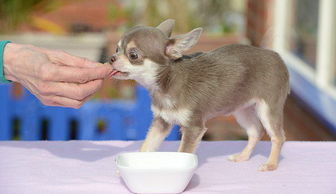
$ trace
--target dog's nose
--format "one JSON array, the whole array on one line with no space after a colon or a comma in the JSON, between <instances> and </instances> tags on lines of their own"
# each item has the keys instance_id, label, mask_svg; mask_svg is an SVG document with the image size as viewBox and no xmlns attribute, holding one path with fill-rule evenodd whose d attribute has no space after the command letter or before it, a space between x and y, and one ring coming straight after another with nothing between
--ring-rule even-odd
<instances>
[{"instance_id":1,"label":"dog's nose","mask_svg":"<svg viewBox=\"0 0 336 194\"><path fill-rule=\"evenodd\" d=\"M114 55L112 55L110 59L110 64L114 63L117 59L118 58Z\"/></svg>"}]
</instances>

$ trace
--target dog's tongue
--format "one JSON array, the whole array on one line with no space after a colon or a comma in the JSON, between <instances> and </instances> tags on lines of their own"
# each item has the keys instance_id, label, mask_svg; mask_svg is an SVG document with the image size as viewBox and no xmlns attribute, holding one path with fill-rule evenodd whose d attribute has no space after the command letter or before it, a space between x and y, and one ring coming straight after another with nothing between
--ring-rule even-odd
<instances>
[{"instance_id":1,"label":"dog's tongue","mask_svg":"<svg viewBox=\"0 0 336 194\"><path fill-rule=\"evenodd\" d=\"M111 74L112 76L118 73L120 71L114 70L113 70Z\"/></svg>"}]
</instances>

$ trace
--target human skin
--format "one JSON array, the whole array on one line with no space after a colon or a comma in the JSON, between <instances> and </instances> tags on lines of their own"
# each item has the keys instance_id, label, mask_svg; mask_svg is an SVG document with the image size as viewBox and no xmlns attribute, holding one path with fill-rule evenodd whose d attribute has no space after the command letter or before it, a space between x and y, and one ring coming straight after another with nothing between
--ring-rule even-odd
<instances>
[{"instance_id":1,"label":"human skin","mask_svg":"<svg viewBox=\"0 0 336 194\"><path fill-rule=\"evenodd\" d=\"M103 80L110 77L113 70L110 65L97 63L81 57L73 56L63 51L57 50L52 50L41 48L31 45L8 43L5 48L3 62L4 60L4 75L7 80L20 83L39 99L44 104L50 106L60 106L65 107L78 108L82 106L84 102L102 86Z\"/></svg>"}]
</instances>

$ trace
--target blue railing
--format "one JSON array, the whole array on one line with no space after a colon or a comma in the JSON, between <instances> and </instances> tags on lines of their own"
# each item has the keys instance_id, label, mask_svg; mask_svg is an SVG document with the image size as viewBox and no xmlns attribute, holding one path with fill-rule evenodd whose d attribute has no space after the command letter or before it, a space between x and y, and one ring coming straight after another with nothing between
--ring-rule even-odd
<instances>
[{"instance_id":1,"label":"blue railing","mask_svg":"<svg viewBox=\"0 0 336 194\"><path fill-rule=\"evenodd\" d=\"M291 89L294 94L301 99L311 113L319 119L322 123L326 125L335 136L336 134L336 121L335 117L336 113L336 99L324 91L320 89L314 84L308 80L293 68L290 66L288 66L291 82L290 80L291 85Z\"/></svg>"},{"instance_id":2,"label":"blue railing","mask_svg":"<svg viewBox=\"0 0 336 194\"><path fill-rule=\"evenodd\" d=\"M139 86L136 87L136 97L134 101L113 100L109 101L105 101L93 100L88 102L79 109L64 108L58 107L50 107L42 105L35 96L28 91L24 89L23 96L17 99L11 96L12 84L0 85L0 140L10 140L14 137L23 140L39 140L43 139L52 140L67 140L71 139L88 140L140 140L144 139L152 119L152 114L150 110L150 98L147 91L143 88ZM179 139L179 133L176 127L167 138L167 140L175 140ZM101 129L98 128L99 123L105 126ZM15 132L14 128L18 128Z\"/></svg>"}]
</instances>

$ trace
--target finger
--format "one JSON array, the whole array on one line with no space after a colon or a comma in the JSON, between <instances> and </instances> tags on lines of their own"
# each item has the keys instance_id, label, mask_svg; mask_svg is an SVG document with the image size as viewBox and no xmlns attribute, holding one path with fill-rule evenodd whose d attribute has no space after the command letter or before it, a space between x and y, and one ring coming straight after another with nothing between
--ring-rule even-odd
<instances>
[{"instance_id":1,"label":"finger","mask_svg":"<svg viewBox=\"0 0 336 194\"><path fill-rule=\"evenodd\" d=\"M69 83L57 82L49 82L44 86L39 88L40 92L40 94L46 96L50 96L54 95L72 99L77 100L83 100L95 93L95 92L101 88L103 81L104 80L95 80L82 84Z\"/></svg>"},{"instance_id":2,"label":"finger","mask_svg":"<svg viewBox=\"0 0 336 194\"><path fill-rule=\"evenodd\" d=\"M89 59L72 55L62 50L54 50L38 47L31 45L27 45L34 49L41 52L45 53L51 61L58 65L63 65L81 67L88 67L86 68L95 67L98 65L101 65L101 63L90 61Z\"/></svg>"},{"instance_id":3,"label":"finger","mask_svg":"<svg viewBox=\"0 0 336 194\"><path fill-rule=\"evenodd\" d=\"M105 65L96 66L95 68L82 68L67 66L63 66L49 65L48 67L41 76L44 81L68 82L75 83L85 83L94 80L107 78L112 73L113 69L111 66L105 64Z\"/></svg>"},{"instance_id":4,"label":"finger","mask_svg":"<svg viewBox=\"0 0 336 194\"><path fill-rule=\"evenodd\" d=\"M59 64L69 66L77 67L90 68L94 68L102 64L100 63L94 62L89 60L89 59L76 56L70 54L63 51L58 51L52 50L54 51L47 51L49 57L51 61L55 63L55 64Z\"/></svg>"},{"instance_id":5,"label":"finger","mask_svg":"<svg viewBox=\"0 0 336 194\"><path fill-rule=\"evenodd\" d=\"M85 102L87 102L90 98L92 96L89 96L84 99L82 100L79 100L79 107L73 107L67 106L65 107L76 108L80 108L83 104L84 106ZM57 102L55 102L55 106L64 106L62 107L66 106L64 104L60 104Z\"/></svg>"},{"instance_id":6,"label":"finger","mask_svg":"<svg viewBox=\"0 0 336 194\"><path fill-rule=\"evenodd\" d=\"M91 95L90 95L85 98L81 100L78 100L65 97L61 96L52 95L48 96L41 94L39 89L36 85L35 82L31 82L29 81L27 82L23 82L22 84L33 94L45 105L52 106L59 106L75 108L79 108L84 102L88 100ZM94 82L101 82L103 81L98 80Z\"/></svg>"},{"instance_id":7,"label":"finger","mask_svg":"<svg viewBox=\"0 0 336 194\"><path fill-rule=\"evenodd\" d=\"M63 107L76 108L76 109L81 107L85 101L76 100L64 97L58 96L49 96L45 97L40 97L41 101L44 105L51 106L59 106Z\"/></svg>"}]
</instances>

